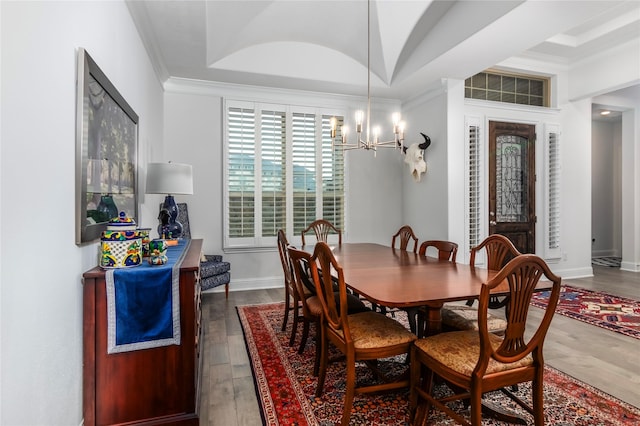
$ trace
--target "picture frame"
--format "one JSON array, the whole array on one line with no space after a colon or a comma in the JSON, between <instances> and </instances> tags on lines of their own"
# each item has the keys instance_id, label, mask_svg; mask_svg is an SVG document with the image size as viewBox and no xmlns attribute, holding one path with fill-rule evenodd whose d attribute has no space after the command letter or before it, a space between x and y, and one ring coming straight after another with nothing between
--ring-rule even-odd
<instances>
[{"instance_id":1,"label":"picture frame","mask_svg":"<svg viewBox=\"0 0 640 426\"><path fill-rule=\"evenodd\" d=\"M139 208L138 191L138 125L139 117L83 47L78 48L77 60L76 181L76 244L81 245L99 239L111 218L116 217L122 212L128 217L137 221Z\"/></svg>"}]
</instances>

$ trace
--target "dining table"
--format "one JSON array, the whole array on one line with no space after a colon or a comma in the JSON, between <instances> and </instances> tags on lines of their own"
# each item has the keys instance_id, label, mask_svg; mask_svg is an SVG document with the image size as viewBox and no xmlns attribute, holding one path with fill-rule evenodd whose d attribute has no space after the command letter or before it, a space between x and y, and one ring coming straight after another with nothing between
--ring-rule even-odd
<instances>
[{"instance_id":1,"label":"dining table","mask_svg":"<svg viewBox=\"0 0 640 426\"><path fill-rule=\"evenodd\" d=\"M483 285L499 272L479 267L456 263L375 243L344 243L342 244L329 244L336 259L342 268L346 284L351 290L375 304L391 308L423 307L426 312L425 319L425 335L432 335L441 332L441 308L446 302L464 301L478 298ZM491 293L496 296L507 295L509 291L507 280L493 289ZM536 289L542 290L550 288L550 283L541 280ZM312 252L314 247L306 246L305 250Z\"/></svg>"}]
</instances>

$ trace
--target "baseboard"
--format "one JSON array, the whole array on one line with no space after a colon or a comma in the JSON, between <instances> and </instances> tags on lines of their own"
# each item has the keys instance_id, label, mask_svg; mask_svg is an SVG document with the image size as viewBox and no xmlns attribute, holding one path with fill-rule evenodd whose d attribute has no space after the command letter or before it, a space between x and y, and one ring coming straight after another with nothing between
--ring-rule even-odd
<instances>
[{"instance_id":1,"label":"baseboard","mask_svg":"<svg viewBox=\"0 0 640 426\"><path fill-rule=\"evenodd\" d=\"M633 272L640 272L640 263L636 263L624 261L621 262L620 270L628 271Z\"/></svg>"},{"instance_id":2,"label":"baseboard","mask_svg":"<svg viewBox=\"0 0 640 426\"><path fill-rule=\"evenodd\" d=\"M591 277L593 276L593 268L589 266L589 267L570 269L553 269L553 273L559 276L563 279L571 279Z\"/></svg>"},{"instance_id":3,"label":"baseboard","mask_svg":"<svg viewBox=\"0 0 640 426\"><path fill-rule=\"evenodd\" d=\"M239 291L258 290L264 289L281 288L284 288L283 277L252 278L248 279L233 279L233 276L229 284L229 292ZM202 293L220 293L225 291L224 286L220 286L204 291Z\"/></svg>"},{"instance_id":4,"label":"baseboard","mask_svg":"<svg viewBox=\"0 0 640 426\"><path fill-rule=\"evenodd\" d=\"M619 257L618 251L613 249L610 249L606 250L592 250L592 257Z\"/></svg>"}]
</instances>

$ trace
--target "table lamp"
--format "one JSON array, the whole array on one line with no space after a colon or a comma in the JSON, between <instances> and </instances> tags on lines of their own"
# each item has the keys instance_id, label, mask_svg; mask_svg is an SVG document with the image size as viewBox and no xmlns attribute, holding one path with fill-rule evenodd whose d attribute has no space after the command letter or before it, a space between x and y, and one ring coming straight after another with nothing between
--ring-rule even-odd
<instances>
[{"instance_id":1,"label":"table lamp","mask_svg":"<svg viewBox=\"0 0 640 426\"><path fill-rule=\"evenodd\" d=\"M193 178L191 165L167 162L169 163L148 163L147 170L146 194L167 194L164 201L160 209L159 220L158 233L161 238L179 238L182 234L183 228L181 223L177 220L178 214L178 208L173 196L175 194L193 194Z\"/></svg>"}]
</instances>

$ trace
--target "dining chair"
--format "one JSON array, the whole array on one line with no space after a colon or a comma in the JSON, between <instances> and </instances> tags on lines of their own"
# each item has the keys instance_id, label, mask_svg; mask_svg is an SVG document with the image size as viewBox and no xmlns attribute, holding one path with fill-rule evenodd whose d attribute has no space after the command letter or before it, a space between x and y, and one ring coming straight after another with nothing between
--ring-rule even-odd
<instances>
[{"instance_id":1,"label":"dining chair","mask_svg":"<svg viewBox=\"0 0 640 426\"><path fill-rule=\"evenodd\" d=\"M536 426L541 426L544 422L543 391L544 362L543 353L543 343L559 299L561 278L553 274L544 260L534 254L524 254L514 258L490 280L482 285L479 301L479 330L447 332L417 340L412 347L410 402L413 424L425 424L432 406L442 411L462 425L482 425L482 394L499 389L532 415ZM511 308L507 315L507 328L504 336L498 336L490 332L486 324L492 289L506 282L508 283ZM538 327L526 323L531 300L536 286L543 275L551 282L549 301ZM514 394L507 387L531 380L532 384L531 406ZM456 394L437 397L433 394L434 376L440 377ZM470 405L469 419L455 412L445 404L456 400L466 400Z\"/></svg>"},{"instance_id":2,"label":"dining chair","mask_svg":"<svg viewBox=\"0 0 640 426\"><path fill-rule=\"evenodd\" d=\"M478 245L471 249L470 258L470 266L475 267L477 254L483 250L486 250L486 268L490 270L498 271L510 260L521 254L507 237L499 234L492 234L486 238ZM469 299L465 305L449 304L446 311L442 311L442 325L451 329L465 330L469 329L478 330L478 321L477 308L473 306L475 299ZM491 314L488 317L488 326L493 333L502 334L506 327L506 321L499 316ZM509 297L503 297L491 296L489 304L490 309L497 309L504 308L508 310Z\"/></svg>"},{"instance_id":3,"label":"dining chair","mask_svg":"<svg viewBox=\"0 0 640 426\"><path fill-rule=\"evenodd\" d=\"M293 266L293 278L298 296L301 301L302 309L303 330L298 353L302 354L307 342L309 331L309 326L311 323L315 324L316 336L315 353L313 373L314 377L318 375L320 356L320 344L321 338L319 335L322 331L321 325L322 307L320 300L316 295L308 293L307 284L311 279L308 275L309 265L311 261L311 254L302 250L297 250L294 246L289 246L288 249L290 259Z\"/></svg>"},{"instance_id":4,"label":"dining chair","mask_svg":"<svg viewBox=\"0 0 640 426\"><path fill-rule=\"evenodd\" d=\"M329 233L338 234L338 242L340 246L342 243L342 234L341 230L336 227L330 222L323 219L319 219L314 221L305 229L301 232L302 244L305 247L305 234L310 233L312 230L314 233L317 241L327 242Z\"/></svg>"},{"instance_id":5,"label":"dining chair","mask_svg":"<svg viewBox=\"0 0 640 426\"><path fill-rule=\"evenodd\" d=\"M322 395L328 363L328 346L330 341L345 357L346 382L341 425L348 425L355 393L367 393L406 388L409 382L406 374L393 377L386 377L376 360L409 353L412 343L416 340L416 336L408 331L402 324L382 314L372 311L348 314L347 309L347 291L342 268L335 258L329 246L323 242L319 242L315 247L310 263L311 272L323 310L322 321L320 365L316 393L316 398ZM387 379L380 383L370 383L356 388L356 363L360 361L364 361L366 365L374 371L377 377ZM332 273L337 278L340 307L336 302L333 289L334 282L331 278Z\"/></svg>"},{"instance_id":6,"label":"dining chair","mask_svg":"<svg viewBox=\"0 0 640 426\"><path fill-rule=\"evenodd\" d=\"M423 242L420 246L418 253L421 256L427 256L430 247L436 250L438 259L444 261L448 261L455 264L457 255L458 245L457 243L443 240L428 240ZM424 308L418 308L417 319L417 333L418 337L424 337L425 320L424 320L426 313ZM445 304L441 309L441 314L443 326L446 326L444 318L448 318L452 315L448 312L451 308L456 309L458 305Z\"/></svg>"},{"instance_id":7,"label":"dining chair","mask_svg":"<svg viewBox=\"0 0 640 426\"><path fill-rule=\"evenodd\" d=\"M418 239L415 235L413 229L408 225L404 225L398 230L396 234L392 236L392 240L391 247L396 248L396 240L399 240L401 250L407 250L410 241L413 241L413 252L416 253L418 246Z\"/></svg>"},{"instance_id":8,"label":"dining chair","mask_svg":"<svg viewBox=\"0 0 640 426\"><path fill-rule=\"evenodd\" d=\"M404 225L392 236L391 247L395 249L397 240L399 243L399 249L406 251L411 241L413 241L413 253L417 253L418 239L412 229L409 225ZM407 314L410 328L413 333L416 333L416 328L417 308L407 308L403 309ZM373 310L379 310L382 314L393 313L399 309L389 310L384 306L379 306L376 304L372 304Z\"/></svg>"},{"instance_id":9,"label":"dining chair","mask_svg":"<svg viewBox=\"0 0 640 426\"><path fill-rule=\"evenodd\" d=\"M285 300L283 321L281 330L285 332L290 312L293 311L293 322L289 345L293 346L298 327L298 323L302 317L299 312L301 299L296 289L293 273L293 266L288 249L289 244L284 231L281 228L277 233L277 238L278 250L284 274Z\"/></svg>"}]
</instances>

